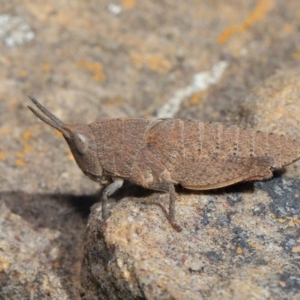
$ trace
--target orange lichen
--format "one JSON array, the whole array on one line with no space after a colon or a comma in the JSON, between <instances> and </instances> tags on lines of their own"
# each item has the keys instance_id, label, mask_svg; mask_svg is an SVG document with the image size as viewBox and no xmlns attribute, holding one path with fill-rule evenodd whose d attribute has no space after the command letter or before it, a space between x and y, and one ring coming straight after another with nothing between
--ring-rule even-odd
<instances>
[{"instance_id":1,"label":"orange lichen","mask_svg":"<svg viewBox=\"0 0 300 300\"><path fill-rule=\"evenodd\" d=\"M201 92L194 93L189 99L188 102L188 104L193 105L195 105L199 103L202 98L206 95L206 92L201 91Z\"/></svg>"},{"instance_id":2,"label":"orange lichen","mask_svg":"<svg viewBox=\"0 0 300 300\"><path fill-rule=\"evenodd\" d=\"M17 166L22 167L26 164L25 163L23 160L19 159L17 159L15 163L16 163Z\"/></svg>"},{"instance_id":3,"label":"orange lichen","mask_svg":"<svg viewBox=\"0 0 300 300\"><path fill-rule=\"evenodd\" d=\"M32 134L32 131L30 130L25 131L22 135L22 138L25 142L28 141Z\"/></svg>"},{"instance_id":4,"label":"orange lichen","mask_svg":"<svg viewBox=\"0 0 300 300\"><path fill-rule=\"evenodd\" d=\"M219 44L224 44L232 36L236 34L244 32L256 23L264 18L273 5L274 4L274 0L259 0L256 5L254 9L248 16L244 22L244 23L230 27L226 29L219 35L218 40Z\"/></svg>"},{"instance_id":5,"label":"orange lichen","mask_svg":"<svg viewBox=\"0 0 300 300\"><path fill-rule=\"evenodd\" d=\"M22 152L24 156L26 154L33 148L32 145L25 145L23 148Z\"/></svg>"},{"instance_id":6,"label":"orange lichen","mask_svg":"<svg viewBox=\"0 0 300 300\"><path fill-rule=\"evenodd\" d=\"M243 252L242 248L240 247L239 246L236 250L237 254L242 254Z\"/></svg>"},{"instance_id":7,"label":"orange lichen","mask_svg":"<svg viewBox=\"0 0 300 300\"><path fill-rule=\"evenodd\" d=\"M55 130L55 133L56 135L61 137L62 135L62 133L57 130Z\"/></svg>"},{"instance_id":8,"label":"orange lichen","mask_svg":"<svg viewBox=\"0 0 300 300\"><path fill-rule=\"evenodd\" d=\"M28 144L28 142L32 134L32 131L30 130L26 130L21 136L21 140L24 144L23 148L22 149L18 154L17 152L16 158L17 156L16 162L15 160L16 165L21 167L25 165L24 157L33 147L32 145Z\"/></svg>"},{"instance_id":9,"label":"orange lichen","mask_svg":"<svg viewBox=\"0 0 300 300\"><path fill-rule=\"evenodd\" d=\"M6 158L6 154L4 152L0 152L0 160L4 160Z\"/></svg>"},{"instance_id":10,"label":"orange lichen","mask_svg":"<svg viewBox=\"0 0 300 300\"><path fill-rule=\"evenodd\" d=\"M0 134L7 134L9 132L9 128L8 127L4 127L0 129Z\"/></svg>"},{"instance_id":11,"label":"orange lichen","mask_svg":"<svg viewBox=\"0 0 300 300\"><path fill-rule=\"evenodd\" d=\"M53 261L53 267L55 268L59 268L61 266L59 261L55 261L54 263Z\"/></svg>"},{"instance_id":12,"label":"orange lichen","mask_svg":"<svg viewBox=\"0 0 300 300\"><path fill-rule=\"evenodd\" d=\"M292 52L291 57L293 59L299 59L300 57L300 51L297 51L293 53Z\"/></svg>"},{"instance_id":13,"label":"orange lichen","mask_svg":"<svg viewBox=\"0 0 300 300\"><path fill-rule=\"evenodd\" d=\"M16 160L16 164L19 166L23 166L25 165L24 158L27 153L32 149L32 146L30 145L25 145L21 152L17 154L18 159Z\"/></svg>"},{"instance_id":14,"label":"orange lichen","mask_svg":"<svg viewBox=\"0 0 300 300\"><path fill-rule=\"evenodd\" d=\"M136 1L134 0L122 0L122 7L129 9L131 9L135 7L136 5Z\"/></svg>"},{"instance_id":15,"label":"orange lichen","mask_svg":"<svg viewBox=\"0 0 300 300\"><path fill-rule=\"evenodd\" d=\"M300 251L300 246L296 246L292 248L292 252L295 253L299 253Z\"/></svg>"},{"instance_id":16,"label":"orange lichen","mask_svg":"<svg viewBox=\"0 0 300 300\"><path fill-rule=\"evenodd\" d=\"M33 148L32 145L25 145L22 150L21 152L17 153L17 157L20 159L21 159Z\"/></svg>"},{"instance_id":17,"label":"orange lichen","mask_svg":"<svg viewBox=\"0 0 300 300\"><path fill-rule=\"evenodd\" d=\"M43 65L43 70L44 72L48 72L52 69L51 68L50 64L46 63Z\"/></svg>"},{"instance_id":18,"label":"orange lichen","mask_svg":"<svg viewBox=\"0 0 300 300\"><path fill-rule=\"evenodd\" d=\"M6 269L10 266L11 263L9 261L4 258L0 258L0 272L4 272L2 271Z\"/></svg>"},{"instance_id":19,"label":"orange lichen","mask_svg":"<svg viewBox=\"0 0 300 300\"><path fill-rule=\"evenodd\" d=\"M10 104L15 104L17 102L16 98L10 98L9 100Z\"/></svg>"},{"instance_id":20,"label":"orange lichen","mask_svg":"<svg viewBox=\"0 0 300 300\"><path fill-rule=\"evenodd\" d=\"M168 73L172 66L171 62L159 54L153 55L142 55L138 53L132 53L130 57L134 64L136 68L140 69L144 67L150 70L161 74L165 74Z\"/></svg>"},{"instance_id":21,"label":"orange lichen","mask_svg":"<svg viewBox=\"0 0 300 300\"><path fill-rule=\"evenodd\" d=\"M23 69L19 71L19 77L23 78L27 76L27 74L26 70Z\"/></svg>"},{"instance_id":22,"label":"orange lichen","mask_svg":"<svg viewBox=\"0 0 300 300\"><path fill-rule=\"evenodd\" d=\"M77 62L77 66L78 66L85 69L89 71L93 74L93 80L96 82L101 82L105 80L106 79L106 75L104 73L102 64L99 62L92 62L84 60L80 60L82 61Z\"/></svg>"},{"instance_id":23,"label":"orange lichen","mask_svg":"<svg viewBox=\"0 0 300 300\"><path fill-rule=\"evenodd\" d=\"M257 250L261 250L265 247L263 245L256 243L252 241L249 241L248 244L249 246L255 248Z\"/></svg>"}]
</instances>

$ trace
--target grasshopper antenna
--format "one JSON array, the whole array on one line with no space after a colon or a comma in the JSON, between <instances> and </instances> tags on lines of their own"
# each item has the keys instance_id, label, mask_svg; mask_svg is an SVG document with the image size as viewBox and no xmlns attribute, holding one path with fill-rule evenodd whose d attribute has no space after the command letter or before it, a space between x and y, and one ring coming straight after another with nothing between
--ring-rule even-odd
<instances>
[{"instance_id":1,"label":"grasshopper antenna","mask_svg":"<svg viewBox=\"0 0 300 300\"><path fill-rule=\"evenodd\" d=\"M47 124L64 134L65 132L65 130L63 130L64 123L60 120L48 110L44 107L34 98L30 96L28 96L33 103L39 108L41 112L45 114L48 118L47 118L39 112L30 106L27 107L40 119Z\"/></svg>"}]
</instances>

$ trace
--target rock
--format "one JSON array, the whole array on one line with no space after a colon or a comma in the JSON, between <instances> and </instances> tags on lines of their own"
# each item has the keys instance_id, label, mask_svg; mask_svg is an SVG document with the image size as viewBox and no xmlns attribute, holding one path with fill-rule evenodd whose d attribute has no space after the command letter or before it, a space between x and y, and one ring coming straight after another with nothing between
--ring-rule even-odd
<instances>
[{"instance_id":1,"label":"rock","mask_svg":"<svg viewBox=\"0 0 300 300\"><path fill-rule=\"evenodd\" d=\"M262 299L287 296L298 292L296 286L291 290L285 289L285 283L298 274L294 267L297 262L298 250L300 243L298 236L299 204L296 199L299 192L299 181L293 179L285 180L279 179L255 185L243 184L212 193L189 193L179 194L177 205L177 221L184 229L179 234L170 226L160 208L146 202L148 198L124 198L112 208L112 213L105 226L101 223L101 204L96 204L92 210L86 234L85 247L85 256L82 275L82 281L85 292L84 300L94 297L101 299L135 299L141 298L152 299L220 299L248 299L257 295ZM153 201L159 201L167 206L167 197L157 195ZM284 201L283 195L289 195L289 202ZM282 282L282 273L288 274ZM270 191L277 193L276 198Z\"/></svg>"},{"instance_id":2,"label":"rock","mask_svg":"<svg viewBox=\"0 0 300 300\"><path fill-rule=\"evenodd\" d=\"M29 298L36 299L40 299L36 293L34 288L36 279L40 277L45 284L40 283L38 287L39 291L39 295L44 295L43 299L70 299L61 282L60 278L50 270L52 265L58 258L60 254L59 250L53 241L61 236L59 232L45 228L38 231L34 230L33 226L24 220L19 216L12 213L3 202L0 206L0 225L1 229L0 234L0 267L2 287L1 292L2 296L8 299L25 299ZM9 280L9 285L4 284L5 280Z\"/></svg>"},{"instance_id":3,"label":"rock","mask_svg":"<svg viewBox=\"0 0 300 300\"><path fill-rule=\"evenodd\" d=\"M21 269L22 261L18 246L2 253L4 270L0 275L1 295L16 299L26 299L28 292L28 282L32 281L30 293L37 298L131 298L163 298L171 295L175 298L232 299L266 298L279 299L299 298L299 280L296 257L299 253L298 214L298 190L299 168L297 163L289 166L284 174L276 174L275 179L257 184L245 183L219 191L203 193L178 189L177 220L184 229L180 234L173 231L160 208L146 203L157 202L168 207L168 196L126 186L114 196L119 202L110 206L111 215L106 227L101 226L101 214L99 205L94 206L85 239L85 254L82 250L83 235L90 206L99 199L99 186L85 177L77 167L62 137L35 117L27 108L30 103L26 95L32 95L64 121L89 123L98 119L117 117L144 117L171 116L184 119L195 119L233 124L238 123L268 131L276 131L298 136L298 109L299 19L297 13L300 9L299 1L280 2L271 0L225 2L177 1L176 5L170 1L79 1L67 2L2 0L1 4L0 23L0 169L0 200L9 210L0 221L5 226L5 216L13 217L18 225L6 227L1 244L16 246L13 238L25 228L29 233L22 249L31 255L32 265L28 261L22 279L9 268ZM42 264L50 257L45 248L41 248L40 238L48 248L58 249L57 258L51 266ZM84 257L82 277L78 275ZM46 239L39 235L44 232Z\"/></svg>"},{"instance_id":4,"label":"rock","mask_svg":"<svg viewBox=\"0 0 300 300\"><path fill-rule=\"evenodd\" d=\"M75 284L80 270L82 251L81 246L84 224L82 218L63 196L37 195L33 196L22 193L1 192L0 197L0 275L1 296L7 299L78 299L79 283ZM76 198L72 198L73 206L76 202ZM81 207L82 212L84 207L80 204L77 209Z\"/></svg>"}]
</instances>

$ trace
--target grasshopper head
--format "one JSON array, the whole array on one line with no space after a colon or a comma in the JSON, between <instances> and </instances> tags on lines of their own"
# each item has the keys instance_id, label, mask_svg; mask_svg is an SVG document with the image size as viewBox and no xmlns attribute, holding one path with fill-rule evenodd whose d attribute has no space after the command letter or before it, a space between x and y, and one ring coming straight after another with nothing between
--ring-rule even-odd
<instances>
[{"instance_id":1,"label":"grasshopper head","mask_svg":"<svg viewBox=\"0 0 300 300\"><path fill-rule=\"evenodd\" d=\"M96 141L94 136L89 125L87 124L65 124L39 103L35 98L29 97L33 103L37 106L44 115L29 106L28 107L37 117L52 127L56 129L62 133L69 146L72 153L78 165L85 175L86 175L92 180L96 181L100 181L102 176L102 169L99 163L99 160L97 156L97 150Z\"/></svg>"}]
</instances>

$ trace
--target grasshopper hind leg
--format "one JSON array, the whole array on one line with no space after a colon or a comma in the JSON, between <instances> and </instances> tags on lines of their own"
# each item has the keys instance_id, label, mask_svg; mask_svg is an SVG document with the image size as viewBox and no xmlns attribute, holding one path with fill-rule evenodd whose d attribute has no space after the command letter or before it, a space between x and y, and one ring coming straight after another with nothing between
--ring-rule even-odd
<instances>
[{"instance_id":1,"label":"grasshopper hind leg","mask_svg":"<svg viewBox=\"0 0 300 300\"><path fill-rule=\"evenodd\" d=\"M174 185L173 183L164 183L160 185L156 184L157 185L149 185L148 188L149 188L169 194L169 210L167 211L164 206L160 203L151 203L160 207L169 223L172 227L174 229L178 232L182 231L182 228L176 223L175 219L175 215L176 207L175 209L177 197Z\"/></svg>"},{"instance_id":2,"label":"grasshopper hind leg","mask_svg":"<svg viewBox=\"0 0 300 300\"><path fill-rule=\"evenodd\" d=\"M182 231L182 228L176 223L175 218L175 211L176 193L175 188L173 184L170 184L169 187L169 195L170 199L169 206L169 212L167 218L172 227L178 232Z\"/></svg>"}]
</instances>

